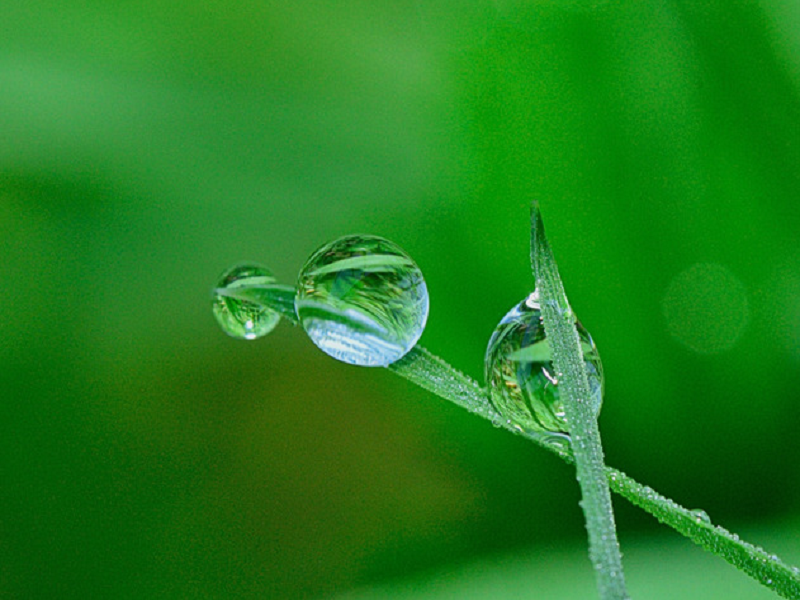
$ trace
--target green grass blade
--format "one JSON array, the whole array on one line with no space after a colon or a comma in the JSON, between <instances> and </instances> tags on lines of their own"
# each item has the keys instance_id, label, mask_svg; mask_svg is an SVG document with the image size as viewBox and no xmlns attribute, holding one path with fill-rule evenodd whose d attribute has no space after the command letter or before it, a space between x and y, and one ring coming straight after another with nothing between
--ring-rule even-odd
<instances>
[{"instance_id":1,"label":"green grass blade","mask_svg":"<svg viewBox=\"0 0 800 600\"><path fill-rule=\"evenodd\" d=\"M387 368L422 388L442 397L473 413L489 420L497 427L503 427L512 432L527 437L549 451L553 452L572 463L571 449L568 440L565 436L548 435L524 432L504 420L488 400L487 390L437 356L420 346L416 346L401 359L391 364Z\"/></svg>"},{"instance_id":2,"label":"green grass blade","mask_svg":"<svg viewBox=\"0 0 800 600\"><path fill-rule=\"evenodd\" d=\"M606 466L604 472L612 490L713 554L717 555L785 598L800 600L800 570L781 561L778 557L742 540L736 535L719 526L715 526L698 517L698 511L685 508L616 470ZM421 346L417 346L404 357L386 368L424 389L512 432L527 437L544 448L555 453L568 462L574 462L569 445L554 436L541 436L523 433L501 418L489 401L488 392L476 382ZM242 299L263 304L275 310L292 323L298 323L294 308L294 289L289 286L270 286L266 291L260 286L251 293L243 288L236 290Z\"/></svg>"},{"instance_id":3,"label":"green grass blade","mask_svg":"<svg viewBox=\"0 0 800 600\"><path fill-rule=\"evenodd\" d=\"M612 490L708 551L720 557L786 599L800 600L800 570L781 561L777 556L746 542L724 528L712 525L699 518L698 510L690 510L659 494L649 487L641 484L614 468L606 466L604 472ZM387 368L429 391L497 424L497 413L489 402L487 390L440 358L418 345L408 356ZM546 440L532 436L526 436L549 450ZM501 426L515 433L521 433L506 422L500 422ZM556 452L566 460L572 462L569 453Z\"/></svg>"},{"instance_id":4,"label":"green grass blade","mask_svg":"<svg viewBox=\"0 0 800 600\"><path fill-rule=\"evenodd\" d=\"M576 320L567 300L554 257L546 237L538 203L533 203L531 217L531 260L540 301L543 324L552 349L553 363L559 379L559 393L570 432L577 475L582 494L581 506L585 516L589 542L589 555L594 566L598 589L603 600L623 600L628 598L617 535L599 430L578 333L575 326Z\"/></svg>"},{"instance_id":5,"label":"green grass blade","mask_svg":"<svg viewBox=\"0 0 800 600\"><path fill-rule=\"evenodd\" d=\"M286 319L295 324L298 322L294 307L295 288L291 286L275 284L268 285L251 285L232 288L215 288L213 292L224 296L247 301L267 307L277 312Z\"/></svg>"},{"instance_id":6,"label":"green grass blade","mask_svg":"<svg viewBox=\"0 0 800 600\"><path fill-rule=\"evenodd\" d=\"M611 468L607 468L608 479L612 489L636 505L653 515L656 519L681 533L708 551L722 557L728 562L785 598L800 599L800 571L795 567L790 567L774 554L769 554L763 549L741 540L738 536L721 527L712 524L701 511L686 509L647 486L640 484L621 472Z\"/></svg>"}]
</instances>

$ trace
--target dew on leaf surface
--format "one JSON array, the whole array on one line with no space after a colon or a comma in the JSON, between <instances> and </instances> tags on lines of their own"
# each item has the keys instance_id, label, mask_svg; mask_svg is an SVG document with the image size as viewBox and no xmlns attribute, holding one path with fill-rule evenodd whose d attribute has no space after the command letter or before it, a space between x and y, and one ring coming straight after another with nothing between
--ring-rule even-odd
<instances>
[{"instance_id":1,"label":"dew on leaf surface","mask_svg":"<svg viewBox=\"0 0 800 600\"><path fill-rule=\"evenodd\" d=\"M427 319L429 304L427 288L421 271L408 254L395 244L383 238L369 235L350 235L338 239L318 249L307 261L299 273L295 306L299 321L315 345L331 356L346 363L363 366L385 366L398 360L412 349L422 334Z\"/></svg>"},{"instance_id":2,"label":"dew on leaf surface","mask_svg":"<svg viewBox=\"0 0 800 600\"><path fill-rule=\"evenodd\" d=\"M702 523L711 524L712 522L709 515L705 511L701 509L693 509L689 511L697 523Z\"/></svg>"},{"instance_id":3,"label":"dew on leaf surface","mask_svg":"<svg viewBox=\"0 0 800 600\"><path fill-rule=\"evenodd\" d=\"M257 264L241 264L230 268L220 276L214 293L212 307L214 316L224 332L235 338L251 340L261 337L271 332L279 322L280 316L277 312L261 304L237 297L236 292L255 286L267 286L275 284L275 278L269 270Z\"/></svg>"},{"instance_id":4,"label":"dew on leaf surface","mask_svg":"<svg viewBox=\"0 0 800 600\"><path fill-rule=\"evenodd\" d=\"M485 374L491 401L499 413L522 431L568 434L569 430L559 392L559 375L554 368L551 346L545 331L538 294L534 292L505 315L490 338L485 359ZM604 382L601 362L595 345L590 335L579 322L575 321L584 359L594 413L598 414L601 406Z\"/></svg>"}]
</instances>

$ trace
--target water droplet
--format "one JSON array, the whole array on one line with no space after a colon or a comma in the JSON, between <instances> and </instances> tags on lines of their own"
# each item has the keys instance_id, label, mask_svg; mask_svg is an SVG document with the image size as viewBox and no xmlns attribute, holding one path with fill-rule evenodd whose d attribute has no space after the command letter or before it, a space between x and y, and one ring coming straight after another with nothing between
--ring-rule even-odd
<instances>
[{"instance_id":1,"label":"water droplet","mask_svg":"<svg viewBox=\"0 0 800 600\"><path fill-rule=\"evenodd\" d=\"M346 363L364 366L385 366L399 359L412 349L422 333L427 319L429 303L427 288L421 271L411 258L396 244L378 236L350 235L338 239L318 249L307 261L299 274L295 307L299 320L313 342L327 354Z\"/></svg>"},{"instance_id":2,"label":"water droplet","mask_svg":"<svg viewBox=\"0 0 800 600\"><path fill-rule=\"evenodd\" d=\"M702 523L711 524L712 522L708 514L704 510L700 509L694 509L689 511L697 523Z\"/></svg>"},{"instance_id":3,"label":"water droplet","mask_svg":"<svg viewBox=\"0 0 800 600\"><path fill-rule=\"evenodd\" d=\"M573 453L571 442L569 436L565 434L547 432L546 434L538 433L536 436L541 443L549 447L562 457L572 459Z\"/></svg>"},{"instance_id":4,"label":"water droplet","mask_svg":"<svg viewBox=\"0 0 800 600\"><path fill-rule=\"evenodd\" d=\"M568 432L563 406L560 400L558 384L559 375L554 369L550 344L546 336L537 291L513 308L501 321L490 338L485 360L485 373L491 400L498 412L525 431L546 432ZM601 362L595 345L589 333L576 321L576 325L584 357L591 394L591 401L596 414L600 411L604 382Z\"/></svg>"},{"instance_id":5,"label":"water droplet","mask_svg":"<svg viewBox=\"0 0 800 600\"><path fill-rule=\"evenodd\" d=\"M253 264L241 264L226 270L220 277L213 299L212 307L214 316L224 332L233 337L250 340L266 335L274 329L280 319L280 315L275 311L262 305L236 297L235 293L237 289L248 287L275 284L275 278L269 270L261 266Z\"/></svg>"}]
</instances>

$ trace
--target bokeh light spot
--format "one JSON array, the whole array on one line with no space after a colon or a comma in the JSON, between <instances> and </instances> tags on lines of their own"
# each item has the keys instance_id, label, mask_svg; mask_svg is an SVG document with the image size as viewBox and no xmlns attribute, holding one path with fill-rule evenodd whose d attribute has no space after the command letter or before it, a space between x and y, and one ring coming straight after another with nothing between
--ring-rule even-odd
<instances>
[{"instance_id":1,"label":"bokeh light spot","mask_svg":"<svg viewBox=\"0 0 800 600\"><path fill-rule=\"evenodd\" d=\"M740 280L723 265L708 263L698 263L676 275L669 285L663 300L663 310L668 330L673 337L696 352L707 354L725 351L733 348L748 325L749 311L746 291Z\"/></svg>"}]
</instances>

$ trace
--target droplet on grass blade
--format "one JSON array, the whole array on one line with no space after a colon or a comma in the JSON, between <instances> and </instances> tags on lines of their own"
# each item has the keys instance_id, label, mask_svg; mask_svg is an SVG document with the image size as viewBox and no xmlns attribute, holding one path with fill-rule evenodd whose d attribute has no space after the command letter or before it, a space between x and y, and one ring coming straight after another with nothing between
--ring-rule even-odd
<instances>
[{"instance_id":1,"label":"droplet on grass blade","mask_svg":"<svg viewBox=\"0 0 800 600\"><path fill-rule=\"evenodd\" d=\"M490 338L485 359L485 374L491 401L499 413L522 431L529 432L568 434L569 430L559 392L560 374L556 372L552 360L552 350L544 328L538 294L535 292L505 315ZM579 336L591 395L590 401L596 415L600 411L604 384L602 366L596 347L589 334L577 320L575 324Z\"/></svg>"},{"instance_id":2,"label":"droplet on grass blade","mask_svg":"<svg viewBox=\"0 0 800 600\"><path fill-rule=\"evenodd\" d=\"M301 324L315 345L331 356L346 363L363 366L385 366L398 360L414 347L423 331L427 319L429 304L427 288L420 269L400 247L384 238L368 235L350 235L338 239L318 249L300 270L294 307Z\"/></svg>"},{"instance_id":3,"label":"droplet on grass blade","mask_svg":"<svg viewBox=\"0 0 800 600\"><path fill-rule=\"evenodd\" d=\"M711 520L709 515L705 511L701 509L693 509L689 511L697 523L702 523L711 524Z\"/></svg>"},{"instance_id":4,"label":"droplet on grass blade","mask_svg":"<svg viewBox=\"0 0 800 600\"><path fill-rule=\"evenodd\" d=\"M214 293L212 308L214 316L224 332L235 338L251 340L264 336L272 331L280 320L280 315L275 311L260 304L237 297L235 291L254 286L266 286L274 284L276 280L270 271L264 267L254 264L241 264L228 269L221 275Z\"/></svg>"}]
</instances>

